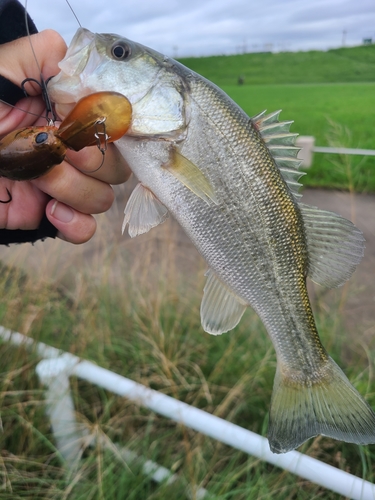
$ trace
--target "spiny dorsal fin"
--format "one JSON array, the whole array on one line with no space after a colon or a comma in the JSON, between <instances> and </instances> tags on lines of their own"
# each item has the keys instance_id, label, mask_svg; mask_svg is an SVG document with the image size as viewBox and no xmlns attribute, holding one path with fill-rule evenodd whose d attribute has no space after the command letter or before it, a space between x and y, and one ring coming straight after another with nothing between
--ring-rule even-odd
<instances>
[{"instance_id":1,"label":"spiny dorsal fin","mask_svg":"<svg viewBox=\"0 0 375 500\"><path fill-rule=\"evenodd\" d=\"M279 116L281 109L267 115L265 110L251 119L261 135L277 165L284 179L288 185L292 193L298 200L302 195L298 192L301 185L298 181L301 176L306 174L298 170L302 162L297 157L300 148L295 146L295 141L298 134L293 134L288 131L293 121L289 121L279 122Z\"/></svg>"},{"instance_id":2,"label":"spiny dorsal fin","mask_svg":"<svg viewBox=\"0 0 375 500\"><path fill-rule=\"evenodd\" d=\"M279 145L281 144L286 146L291 145L289 146L294 146L296 139L297 138L299 134L295 133L291 133L285 132L287 133L281 133L263 137L264 142L268 145Z\"/></svg>"}]
</instances>

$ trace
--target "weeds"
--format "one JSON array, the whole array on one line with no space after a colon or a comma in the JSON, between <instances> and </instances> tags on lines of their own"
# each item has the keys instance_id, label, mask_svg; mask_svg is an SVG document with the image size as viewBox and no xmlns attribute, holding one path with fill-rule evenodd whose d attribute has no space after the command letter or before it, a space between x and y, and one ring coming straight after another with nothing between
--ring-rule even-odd
<instances>
[{"instance_id":1,"label":"weeds","mask_svg":"<svg viewBox=\"0 0 375 500\"><path fill-rule=\"evenodd\" d=\"M181 234L171 219L157 230L136 239L108 243L108 219L103 217L99 226L99 235L90 248L56 252L56 241L29 247L18 247L20 262L27 263L39 255L39 269L49 269L44 273L19 271L15 254L8 257L12 264L3 264L0 280L1 306L0 322L33 338L91 360L104 367L261 434L266 434L276 355L261 323L254 313L248 311L238 327L231 333L217 337L204 333L200 326L199 307L203 285L204 265L190 244ZM211 499L336 499L336 495L164 418L132 402L75 378L70 379L78 422L86 427L91 438L85 441L82 458L74 469L67 468L57 450L45 410L44 391L35 375L36 354L1 343L0 404L3 431L0 435L0 499L12 499L127 500L196 498L200 488L206 488ZM323 305L316 308L318 326L325 344L334 358L349 368L347 374L374 407L375 395L372 367L373 351L363 348L360 340L352 341L350 352L340 323L335 317L335 304L328 309ZM370 480L374 477L374 446L360 447L319 437L302 445L302 452ZM139 460L129 460L119 453L117 444L165 467L180 477L178 482L157 484L145 473ZM115 208L107 217L120 217ZM75 272L60 273L61 269Z\"/></svg>"}]
</instances>

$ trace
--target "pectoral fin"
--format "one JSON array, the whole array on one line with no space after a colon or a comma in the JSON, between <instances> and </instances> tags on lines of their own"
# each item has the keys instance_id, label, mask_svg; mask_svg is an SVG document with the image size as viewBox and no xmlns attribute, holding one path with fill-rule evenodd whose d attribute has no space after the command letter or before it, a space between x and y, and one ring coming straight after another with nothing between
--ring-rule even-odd
<instances>
[{"instance_id":1,"label":"pectoral fin","mask_svg":"<svg viewBox=\"0 0 375 500\"><path fill-rule=\"evenodd\" d=\"M154 227L165 221L168 216L168 210L155 196L151 191L139 183L133 191L128 201L124 211L125 216L122 227L122 234L124 231L128 223L129 225L128 231L131 238L147 232Z\"/></svg>"},{"instance_id":2,"label":"pectoral fin","mask_svg":"<svg viewBox=\"0 0 375 500\"><path fill-rule=\"evenodd\" d=\"M210 182L197 166L181 154L176 148L172 148L169 161L162 166L178 179L178 180L199 197L209 204L213 203L218 204L218 201Z\"/></svg>"},{"instance_id":3,"label":"pectoral fin","mask_svg":"<svg viewBox=\"0 0 375 500\"><path fill-rule=\"evenodd\" d=\"M239 322L248 305L237 296L225 285L218 279L212 270L208 270L206 274L207 280L204 290L203 299L201 305L201 321L203 329L207 332L214 335L218 335L233 329Z\"/></svg>"}]
</instances>

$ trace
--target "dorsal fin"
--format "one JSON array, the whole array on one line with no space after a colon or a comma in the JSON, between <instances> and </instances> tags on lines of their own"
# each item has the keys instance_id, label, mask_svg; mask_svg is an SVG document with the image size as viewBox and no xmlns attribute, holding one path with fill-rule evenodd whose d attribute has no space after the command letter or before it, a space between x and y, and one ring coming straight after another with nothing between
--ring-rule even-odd
<instances>
[{"instance_id":1,"label":"dorsal fin","mask_svg":"<svg viewBox=\"0 0 375 500\"><path fill-rule=\"evenodd\" d=\"M279 115L281 110L268 114L265 111L251 118L252 123L256 126L276 163L283 177L295 198L298 199L302 196L299 192L301 185L298 181L305 173L299 170L302 161L297 158L300 148L295 146L295 141L298 134L288 132L293 121L279 121Z\"/></svg>"},{"instance_id":2,"label":"dorsal fin","mask_svg":"<svg viewBox=\"0 0 375 500\"><path fill-rule=\"evenodd\" d=\"M334 213L306 205L301 203L299 206L303 218L309 259L308 276L315 282L323 286L333 288L342 285L353 273L363 257L365 240L361 231L350 221Z\"/></svg>"}]
</instances>

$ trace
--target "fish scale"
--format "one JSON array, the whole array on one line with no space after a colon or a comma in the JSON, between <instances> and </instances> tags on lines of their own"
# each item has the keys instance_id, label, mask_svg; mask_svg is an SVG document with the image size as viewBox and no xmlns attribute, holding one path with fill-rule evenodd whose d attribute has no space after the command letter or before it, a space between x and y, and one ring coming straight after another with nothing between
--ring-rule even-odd
<instances>
[{"instance_id":1,"label":"fish scale","mask_svg":"<svg viewBox=\"0 0 375 500\"><path fill-rule=\"evenodd\" d=\"M293 219L295 227L298 215L286 185L277 170L265 147L248 118L241 113L236 113L229 124L233 124L238 128L244 125L251 131L253 135L243 134L246 141L238 142L241 148L240 152L236 150L236 146L232 144L233 154L233 162L238 172L237 176L234 168L228 169L219 164L220 170L215 169L215 174L224 182L225 169L227 173L227 197L218 195L227 208L226 215L233 217L238 222L230 226L229 231L236 232L241 243L247 244L254 228L257 226L260 240L270 240L265 233L269 231L279 244L286 241L280 252L281 259L277 260L276 255L279 251L276 247L272 252L272 245L261 245L256 241L248 246L249 254L245 264L247 275L250 281L249 261L254 253L259 253L259 249L263 250L260 256L264 267L269 270L266 281L268 288L273 286L269 281L271 270L276 267L283 269L285 260L296 260L295 248L301 249L297 256L301 262L301 254L305 256L301 226L296 229L294 243L290 245L291 231L286 232L285 227L290 227ZM192 94L191 98L204 102L208 101L214 91L209 87L198 83L200 92L196 94L194 85L191 84ZM270 198L265 196L264 184L272 184L274 191L278 190L284 199L282 204L277 203L276 193L270 191ZM222 121L228 126L228 112L221 121L216 112L211 120L215 128L223 128ZM234 189L240 201L237 213L233 211L232 193ZM209 237L214 237L216 233L223 234L222 221L220 218L218 226ZM244 298L248 298L249 286L247 282L240 293ZM212 253L206 253L202 252L207 261L214 266ZM280 219L280 211L286 213L291 217ZM188 138L182 149L183 154L189 146ZM242 200L249 200L250 194L254 202L245 204ZM231 135L223 139L230 145ZM306 263L300 262L300 268L304 270ZM249 169L250 161L254 163L255 168ZM261 161L260 156L265 156L267 163ZM207 213L207 207L202 206L203 214ZM235 136L235 128L228 127ZM211 113L209 109L203 109L204 113ZM272 254L268 257L265 252L268 250ZM231 277L223 275L223 281ZM275 219L279 221L279 226L274 223ZM253 160L254 156L259 158L257 162ZM252 154L255 148L258 155ZM260 217L264 224L259 224ZM238 253L243 255L243 248ZM286 267L287 274L291 268ZM280 184L275 186L274 180ZM272 262L271 268L267 260ZM219 274L221 269L215 269ZM285 224L280 227L280 222Z\"/></svg>"},{"instance_id":2,"label":"fish scale","mask_svg":"<svg viewBox=\"0 0 375 500\"><path fill-rule=\"evenodd\" d=\"M274 345L278 358L271 403L268 436L271 450L276 453L286 452L298 446L311 437L321 434L353 443L366 444L375 442L375 414L326 352L319 339L306 288L306 277L326 286L339 286L349 278L362 258L364 245L363 235L351 222L335 214L300 203L298 150L294 145L296 134L289 134L290 122L279 122L279 111L266 115L264 111L251 119L224 93L212 83L178 63L148 48L117 35L97 35L80 27L60 65L61 71L50 83L51 96L59 106L95 91L116 91L125 95L132 105L132 123L127 134L115 143L139 181L126 206L123 228L127 226L132 237L146 232L164 221L169 213L174 216L206 261L208 268L201 308L202 327L208 332L217 335L233 329L238 323L247 307L251 305L261 318Z\"/></svg>"}]
</instances>

